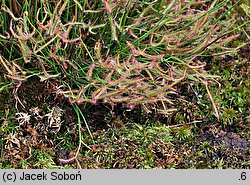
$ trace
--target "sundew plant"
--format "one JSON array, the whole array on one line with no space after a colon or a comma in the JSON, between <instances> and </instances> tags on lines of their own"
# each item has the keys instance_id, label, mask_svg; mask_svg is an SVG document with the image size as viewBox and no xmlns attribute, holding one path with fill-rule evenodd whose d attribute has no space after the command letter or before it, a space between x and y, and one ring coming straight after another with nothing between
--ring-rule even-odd
<instances>
[{"instance_id":1,"label":"sundew plant","mask_svg":"<svg viewBox=\"0 0 250 185\"><path fill-rule=\"evenodd\" d=\"M38 76L41 81L48 81L52 79L57 79L54 83L54 94L67 97L70 103L84 104L89 103L93 104L106 103L113 107L119 104L123 105L128 111L140 106L148 113L153 111L159 114L168 114L176 110L175 102L180 92L177 86L183 82L200 83L205 86L218 120L219 115L208 85L216 81L216 77L209 74L205 71L206 62L202 60L202 56L222 56L234 54L239 48L232 48L229 43L238 36L237 31L238 27L233 26L236 21L234 16L228 16L232 10L240 1L233 3L229 0L205 0L201 1L165 0L148 1L118 0L104 0L100 1L92 0L55 1L49 0L32 1L28 0L20 1L8 1L2 0L0 15L0 70L8 80L14 89L17 106L25 107L19 99L17 94L19 86L31 76Z\"/></svg>"}]
</instances>

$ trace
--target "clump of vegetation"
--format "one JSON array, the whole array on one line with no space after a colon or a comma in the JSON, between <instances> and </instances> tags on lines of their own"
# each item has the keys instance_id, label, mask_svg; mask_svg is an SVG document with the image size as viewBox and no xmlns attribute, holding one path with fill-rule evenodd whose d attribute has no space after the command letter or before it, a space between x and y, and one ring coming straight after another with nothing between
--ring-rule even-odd
<instances>
[{"instance_id":1,"label":"clump of vegetation","mask_svg":"<svg viewBox=\"0 0 250 185\"><path fill-rule=\"evenodd\" d=\"M3 1L0 13L0 76L1 108L0 112L2 121L1 132L3 136L1 145L5 147L4 161L7 168L8 160L13 167L24 168L34 167L39 168L56 168L62 165L77 167L96 168L172 168L192 167L204 168L229 167L223 161L223 157L216 158L216 149L210 153L204 148L214 147L217 143L210 142L210 137L205 137L209 143L200 146L200 132L206 132L217 125L227 131L234 132L240 129L245 133L239 135L247 138L249 126L242 123L249 119L247 96L249 81L234 73L234 67L242 65L243 72L239 70L239 74L248 73L247 60L244 65L244 56L235 55L248 44L235 41L241 37L249 38L247 27L250 21L244 18L249 15L247 2L225 0L219 1L142 1L76 1L26 1L13 0L8 2ZM195 162L187 163L193 156L199 160L204 155L209 155L210 162L201 160L199 165ZM247 144L245 140L240 140L244 152L238 154L243 156L243 161L247 159ZM239 60L239 64L226 66L222 71L223 62L230 59ZM183 151L176 149L177 143L186 143ZM236 9L245 12L239 21ZM201 155L190 155L196 146ZM243 85L236 88L232 81ZM11 156L6 155L7 150L14 154ZM56 152L59 159L52 160ZM211 132L221 136L216 129ZM224 136L233 140L236 136ZM212 165L212 161L217 161L218 165ZM104 131L98 132L98 128L104 128ZM132 155L132 150L137 152Z\"/></svg>"},{"instance_id":2,"label":"clump of vegetation","mask_svg":"<svg viewBox=\"0 0 250 185\"><path fill-rule=\"evenodd\" d=\"M238 36L233 31L234 19L222 19L221 11L228 6L228 1L223 1L219 3L207 1L204 6L204 2L176 2L158 1L154 2L104 1L100 3L87 1L83 4L76 1L71 2L67 1L48 4L46 1L35 2L30 5L26 2L20 3L24 8L19 10L16 16L5 3L1 8L4 23L2 27L5 31L3 35L2 48L11 44L11 50L5 49L1 57L1 64L6 72L6 76L15 81L21 83L31 76L36 75L43 81L52 78L60 79L59 84L55 84L55 90L57 94L62 94L68 97L71 103L83 103L90 102L95 104L101 101L113 105L122 103L131 110L139 104L147 111L154 108L160 113L166 114L175 110L174 101L171 96L177 93L176 85L185 79L189 79L207 84L213 77L207 75L203 68L205 64L197 59L201 54L216 51L216 55L224 55L230 53L234 53L237 49L226 48L227 43ZM19 6L12 1L12 9ZM11 53L15 49L15 56Z\"/></svg>"}]
</instances>

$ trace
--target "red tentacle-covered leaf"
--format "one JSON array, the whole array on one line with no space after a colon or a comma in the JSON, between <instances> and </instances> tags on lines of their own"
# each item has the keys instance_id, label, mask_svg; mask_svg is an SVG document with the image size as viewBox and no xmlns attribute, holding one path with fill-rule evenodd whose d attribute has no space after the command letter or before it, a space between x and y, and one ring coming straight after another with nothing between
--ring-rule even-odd
<instances>
[{"instance_id":1,"label":"red tentacle-covered leaf","mask_svg":"<svg viewBox=\"0 0 250 185\"><path fill-rule=\"evenodd\" d=\"M95 63L91 63L93 64L91 65L89 70L88 73L88 77L87 79L89 82L92 76L93 70L95 66Z\"/></svg>"}]
</instances>

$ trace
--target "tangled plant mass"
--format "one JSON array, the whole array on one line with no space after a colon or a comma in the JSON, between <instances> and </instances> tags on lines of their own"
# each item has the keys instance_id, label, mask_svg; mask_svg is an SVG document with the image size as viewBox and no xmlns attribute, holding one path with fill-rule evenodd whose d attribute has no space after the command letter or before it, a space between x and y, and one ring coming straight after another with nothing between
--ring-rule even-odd
<instances>
[{"instance_id":1,"label":"tangled plant mass","mask_svg":"<svg viewBox=\"0 0 250 185\"><path fill-rule=\"evenodd\" d=\"M143 107L146 112L150 112L154 109L160 114L167 114L175 110L175 100L178 95L178 85L184 81L190 80L196 83L201 83L205 84L214 107L217 117L219 117L212 95L209 91L208 84L215 79L204 70L205 62L200 61L199 57L211 51L217 55L223 55L235 53L236 49L228 47L228 43L237 36L230 28L234 21L233 16L231 19L225 18L228 1L159 1L147 2L122 0L118 1L105 0L99 1L84 1L84 3L76 1L60 1L48 5L45 0L31 6L40 7L36 10L22 10L22 15L19 17L4 4L1 8L2 14L10 17L9 27L0 36L7 43L13 43L12 47L17 51L16 56L8 56L8 51L0 54L0 59L5 75L13 81L21 83L31 76L38 75L42 81L52 78L60 79L55 89L55 94L63 94L72 103L81 103L90 102L94 104L101 102L107 103L113 106L121 103L130 111L138 105Z\"/></svg>"}]
</instances>

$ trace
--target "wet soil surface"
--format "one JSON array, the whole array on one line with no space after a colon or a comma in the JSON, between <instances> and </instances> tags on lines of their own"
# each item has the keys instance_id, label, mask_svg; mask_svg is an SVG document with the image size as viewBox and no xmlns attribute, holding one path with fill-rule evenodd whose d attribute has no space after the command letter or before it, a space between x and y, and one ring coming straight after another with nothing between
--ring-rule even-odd
<instances>
[{"instance_id":1,"label":"wet soil surface","mask_svg":"<svg viewBox=\"0 0 250 185\"><path fill-rule=\"evenodd\" d=\"M250 142L244 138L243 138L237 134L232 132L227 132L220 130L215 131L215 129L206 131L203 136L200 137L200 141L203 142L208 142L213 146L219 146L230 149L230 150L234 150L242 154L244 154L250 157L249 149L250 147Z\"/></svg>"}]
</instances>

